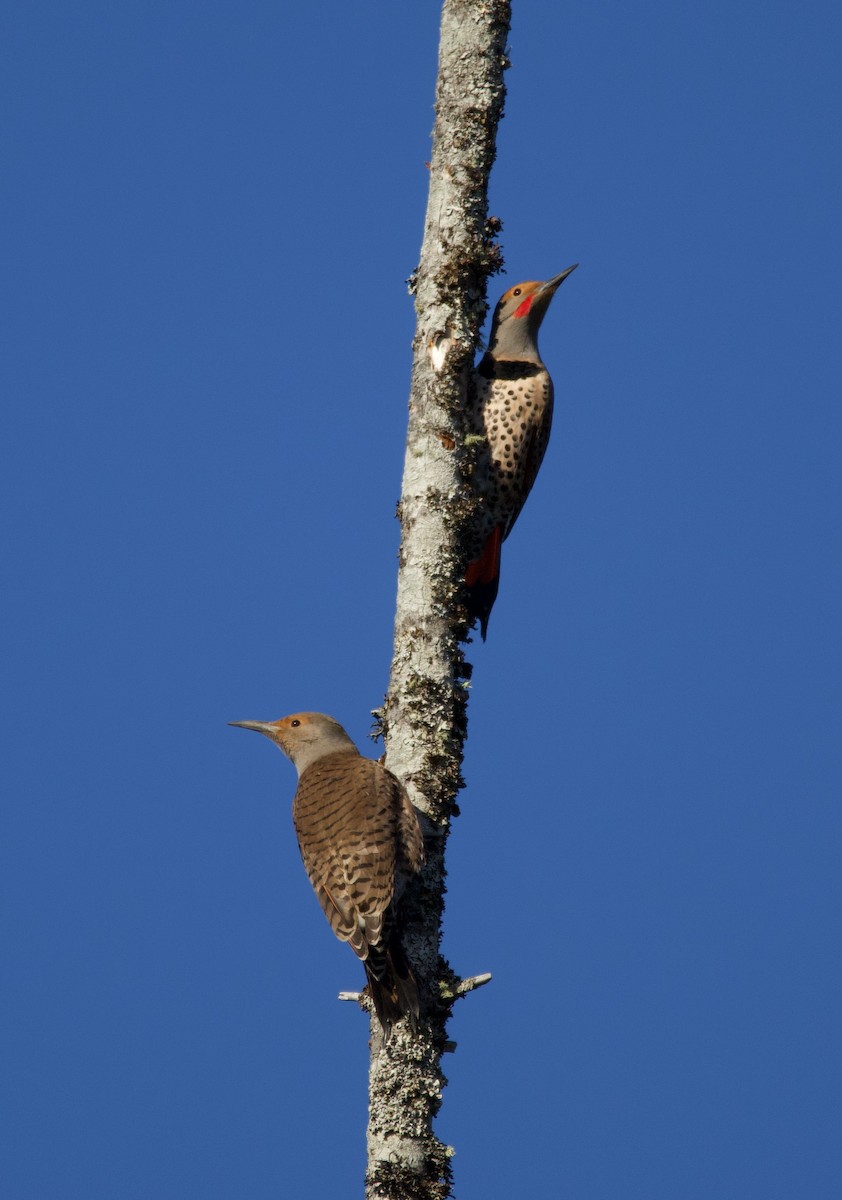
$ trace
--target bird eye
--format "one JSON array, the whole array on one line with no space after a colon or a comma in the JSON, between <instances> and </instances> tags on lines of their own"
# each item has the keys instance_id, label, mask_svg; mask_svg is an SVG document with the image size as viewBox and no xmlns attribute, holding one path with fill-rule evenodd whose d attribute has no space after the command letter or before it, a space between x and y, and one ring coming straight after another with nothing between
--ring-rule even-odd
<instances>
[{"instance_id":1,"label":"bird eye","mask_svg":"<svg viewBox=\"0 0 842 1200\"><path fill-rule=\"evenodd\" d=\"M521 295L521 289L522 288L518 287L514 289L512 294L516 297Z\"/></svg>"},{"instance_id":2,"label":"bird eye","mask_svg":"<svg viewBox=\"0 0 842 1200\"><path fill-rule=\"evenodd\" d=\"M301 725L301 721L299 719L295 719L290 722L292 728L293 727L297 727Z\"/></svg>"}]
</instances>

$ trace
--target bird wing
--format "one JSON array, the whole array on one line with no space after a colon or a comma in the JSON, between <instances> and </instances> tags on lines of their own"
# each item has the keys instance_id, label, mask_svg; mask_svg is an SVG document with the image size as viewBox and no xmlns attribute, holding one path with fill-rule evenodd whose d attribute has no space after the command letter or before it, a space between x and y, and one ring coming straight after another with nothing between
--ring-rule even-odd
<instances>
[{"instance_id":1,"label":"bird wing","mask_svg":"<svg viewBox=\"0 0 842 1200\"><path fill-rule=\"evenodd\" d=\"M395 793L395 777L376 762L353 753L339 752L324 756L302 773L292 808L299 845L307 874L336 936L348 942L361 959L367 958L369 946L381 940L384 918L394 895L396 862L399 849L399 813Z\"/></svg>"}]
</instances>

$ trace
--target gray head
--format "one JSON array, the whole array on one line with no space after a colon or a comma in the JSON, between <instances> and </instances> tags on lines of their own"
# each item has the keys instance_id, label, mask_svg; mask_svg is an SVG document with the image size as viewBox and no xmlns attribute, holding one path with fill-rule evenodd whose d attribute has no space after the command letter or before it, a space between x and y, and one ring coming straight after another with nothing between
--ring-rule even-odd
<instances>
[{"instance_id":1,"label":"gray head","mask_svg":"<svg viewBox=\"0 0 842 1200\"><path fill-rule=\"evenodd\" d=\"M499 360L522 360L540 362L537 343L538 331L556 290L579 264L575 264L548 281L528 281L517 284L505 292L498 302L494 312L489 340L489 353Z\"/></svg>"},{"instance_id":2,"label":"gray head","mask_svg":"<svg viewBox=\"0 0 842 1200\"><path fill-rule=\"evenodd\" d=\"M244 721L229 722L234 726L254 730L265 735L279 747L295 766L299 775L309 766L325 755L341 750L358 753L356 746L339 723L331 717L321 713L304 712L294 714L272 722Z\"/></svg>"}]
</instances>

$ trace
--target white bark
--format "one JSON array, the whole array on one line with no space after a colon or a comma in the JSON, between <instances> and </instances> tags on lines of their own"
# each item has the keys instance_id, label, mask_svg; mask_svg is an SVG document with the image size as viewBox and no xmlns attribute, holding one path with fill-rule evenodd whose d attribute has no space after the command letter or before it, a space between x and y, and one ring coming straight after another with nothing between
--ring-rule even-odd
<instances>
[{"instance_id":1,"label":"white bark","mask_svg":"<svg viewBox=\"0 0 842 1200\"><path fill-rule=\"evenodd\" d=\"M388 766L404 781L427 822L427 864L401 905L405 944L419 981L423 1007L421 1027L414 1033L401 1024L386 1047L373 1023L366 1200L442 1200L450 1195L450 1151L431 1131L445 1082L439 1058L449 1048L444 1027L454 1001L487 980L482 976L461 982L439 955L446 843L458 789L465 734L468 668L460 644L467 634L460 602L465 559L462 536L474 502L465 480L464 418L466 385L485 311L485 281L500 263L487 213L487 188L504 96L505 52L510 20L510 0L445 0L443 7L429 196L421 258L415 281L417 318L405 464L400 509L402 531L393 664L383 717Z\"/></svg>"}]
</instances>

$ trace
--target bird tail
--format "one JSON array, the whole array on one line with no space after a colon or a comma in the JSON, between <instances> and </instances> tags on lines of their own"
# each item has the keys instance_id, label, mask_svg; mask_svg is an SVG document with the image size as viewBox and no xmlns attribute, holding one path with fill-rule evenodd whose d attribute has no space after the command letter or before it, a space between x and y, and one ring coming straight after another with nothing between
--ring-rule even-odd
<instances>
[{"instance_id":1,"label":"bird tail","mask_svg":"<svg viewBox=\"0 0 842 1200\"><path fill-rule=\"evenodd\" d=\"M486 640L488 621L498 593L500 570L502 535L501 527L497 525L488 537L479 557L468 564L465 576L469 622L479 619L482 641Z\"/></svg>"},{"instance_id":2,"label":"bird tail","mask_svg":"<svg viewBox=\"0 0 842 1200\"><path fill-rule=\"evenodd\" d=\"M386 1041L389 1039L393 1025L403 1017L408 1017L413 1028L420 1015L420 1000L416 981L397 934L394 931L386 947L370 948L369 956L364 962L371 998ZM380 950L379 955L371 950Z\"/></svg>"}]
</instances>

